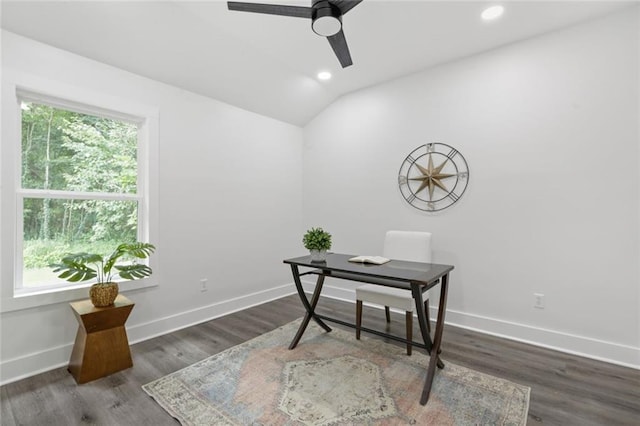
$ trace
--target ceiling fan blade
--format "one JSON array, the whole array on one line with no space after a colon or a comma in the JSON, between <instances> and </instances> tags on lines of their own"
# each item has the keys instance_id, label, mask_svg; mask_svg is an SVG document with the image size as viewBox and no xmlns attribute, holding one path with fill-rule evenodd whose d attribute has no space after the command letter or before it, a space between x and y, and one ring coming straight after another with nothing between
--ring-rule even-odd
<instances>
[{"instance_id":1,"label":"ceiling fan blade","mask_svg":"<svg viewBox=\"0 0 640 426\"><path fill-rule=\"evenodd\" d=\"M353 64L347 44L344 33L341 29L339 32L332 36L327 37L327 38L337 57L339 61L343 68L345 68Z\"/></svg>"},{"instance_id":2,"label":"ceiling fan blade","mask_svg":"<svg viewBox=\"0 0 640 426\"><path fill-rule=\"evenodd\" d=\"M236 11L248 12L286 16L305 18L311 19L313 9L309 7L282 5L266 4L255 3L235 2L230 1L227 2L229 10Z\"/></svg>"},{"instance_id":3,"label":"ceiling fan blade","mask_svg":"<svg viewBox=\"0 0 640 426\"><path fill-rule=\"evenodd\" d=\"M363 1L361 0L329 0L331 1L329 2L338 7L343 15L345 14L360 3Z\"/></svg>"}]
</instances>

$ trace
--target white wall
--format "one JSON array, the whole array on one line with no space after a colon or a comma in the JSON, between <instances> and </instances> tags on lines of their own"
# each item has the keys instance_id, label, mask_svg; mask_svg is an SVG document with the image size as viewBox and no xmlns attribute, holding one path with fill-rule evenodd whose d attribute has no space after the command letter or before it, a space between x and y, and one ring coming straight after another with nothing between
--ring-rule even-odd
<instances>
[{"instance_id":1,"label":"white wall","mask_svg":"<svg viewBox=\"0 0 640 426\"><path fill-rule=\"evenodd\" d=\"M450 288L447 319L453 323L640 368L639 239L639 55L637 10L631 9L615 15L448 64L346 96L331 105L305 128L303 217L305 226L322 226L334 234L334 251L362 254L381 254L384 231L390 229L425 230L433 232L434 262L455 265ZM396 183L399 166L410 151L426 142L441 142L454 146L466 157L470 168L470 183L461 201L441 213L429 214L412 208L403 200ZM337 297L352 298L351 287L335 283L329 289ZM533 309L534 293L545 294L546 309Z\"/></svg>"},{"instance_id":2,"label":"white wall","mask_svg":"<svg viewBox=\"0 0 640 426\"><path fill-rule=\"evenodd\" d=\"M302 129L116 69L6 32L2 32L3 148L14 142L7 128L15 128L6 109L15 108L15 93L9 93L17 80L26 77L60 87L66 85L158 109L159 115L159 182L155 183L159 198L159 235L153 242L159 247L156 255L162 264L154 276L159 286L127 293L125 284L120 288L136 305L127 323L130 341L136 341L293 292L289 268L282 264L282 259L299 253L301 229L301 173ZM67 302L1 314L0 381L5 382L67 363L78 325ZM12 285L12 266L3 255L0 275L3 288ZM3 213L2 240L11 239L13 229ZM200 278L209 278L209 292L200 292ZM2 184L2 192L12 189Z\"/></svg>"},{"instance_id":3,"label":"white wall","mask_svg":"<svg viewBox=\"0 0 640 426\"><path fill-rule=\"evenodd\" d=\"M425 229L434 233L434 261L454 264L447 320L457 324L628 365L640 366L639 228L640 224L638 18L628 12L512 45L340 98L303 130L219 102L186 92L2 31L2 107L15 77L27 75L147 105L159 110L159 238L157 287L123 293L137 303L127 324L130 341L137 341L292 292L289 271L280 260L300 253L300 233L308 227L322 225L334 234L334 251L379 254L386 229ZM0 317L0 383L67 364L77 326L67 302L4 313ZM416 147L432 140L454 145L467 157L471 171L469 188L459 203L443 212L429 215L407 205L397 189L396 176L403 158ZM0 277L2 288L11 285L11 266L2 255ZM352 297L349 286L328 282L328 290L337 296ZM533 309L533 292L545 293L546 309ZM201 294L198 280L208 277L211 290ZM1 239L11 238L11 226L2 221ZM6 140L7 115L2 111L3 152ZM244 263L250 253L251 268Z\"/></svg>"}]
</instances>

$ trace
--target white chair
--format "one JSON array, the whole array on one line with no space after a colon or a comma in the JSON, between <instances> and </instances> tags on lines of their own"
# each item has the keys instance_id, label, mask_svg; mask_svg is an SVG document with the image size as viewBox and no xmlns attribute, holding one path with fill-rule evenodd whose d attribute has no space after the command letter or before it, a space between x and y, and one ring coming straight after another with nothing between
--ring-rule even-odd
<instances>
[{"instance_id":1,"label":"white chair","mask_svg":"<svg viewBox=\"0 0 640 426\"><path fill-rule=\"evenodd\" d=\"M360 339L363 301L384 306L387 323L390 323L390 307L405 310L406 324L407 354L411 355L412 344L413 314L415 304L411 291L371 284L366 284L356 288L356 338ZM387 231L385 238L383 256L391 259L431 263L431 233L415 231ZM430 333L428 293L424 303L427 320L427 326Z\"/></svg>"}]
</instances>

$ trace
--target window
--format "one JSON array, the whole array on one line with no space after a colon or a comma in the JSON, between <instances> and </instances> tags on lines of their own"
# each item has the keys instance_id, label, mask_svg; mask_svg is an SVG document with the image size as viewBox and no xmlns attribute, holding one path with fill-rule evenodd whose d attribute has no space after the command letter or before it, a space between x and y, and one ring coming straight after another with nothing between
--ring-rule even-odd
<instances>
[{"instance_id":1,"label":"window","mask_svg":"<svg viewBox=\"0 0 640 426\"><path fill-rule=\"evenodd\" d=\"M148 241L148 218L145 182L145 171L143 118L25 92L19 92L21 131L20 161L16 205L17 256L14 284L14 295L21 295L67 288L73 285L56 277L49 265L60 260L63 255L72 252L91 252L107 254L121 242Z\"/></svg>"}]
</instances>

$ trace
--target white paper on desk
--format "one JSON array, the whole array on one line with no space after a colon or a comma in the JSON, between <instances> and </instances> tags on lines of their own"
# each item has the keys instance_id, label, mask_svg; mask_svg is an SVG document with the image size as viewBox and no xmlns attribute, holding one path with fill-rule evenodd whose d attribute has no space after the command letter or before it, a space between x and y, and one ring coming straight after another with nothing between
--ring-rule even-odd
<instances>
[{"instance_id":1,"label":"white paper on desk","mask_svg":"<svg viewBox=\"0 0 640 426\"><path fill-rule=\"evenodd\" d=\"M390 261L390 259L380 256L358 256L347 259L351 262L364 263L369 263L379 265L386 263Z\"/></svg>"}]
</instances>

